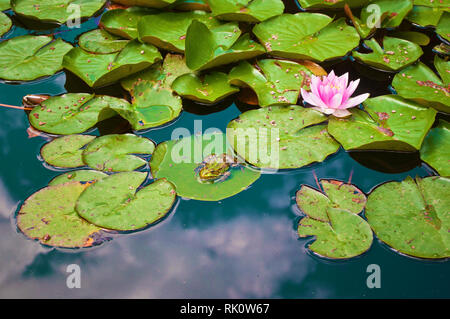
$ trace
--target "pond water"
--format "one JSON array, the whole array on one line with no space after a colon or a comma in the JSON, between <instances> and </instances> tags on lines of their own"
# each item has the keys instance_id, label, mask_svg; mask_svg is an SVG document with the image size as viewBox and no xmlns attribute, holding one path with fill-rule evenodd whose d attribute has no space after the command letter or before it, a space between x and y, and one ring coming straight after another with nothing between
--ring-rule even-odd
<instances>
[{"instance_id":1,"label":"pond water","mask_svg":"<svg viewBox=\"0 0 450 319\"><path fill-rule=\"evenodd\" d=\"M0 141L1 145L0 188L0 297L51 298L95 297L104 298L363 298L449 297L449 263L445 261L425 261L402 256L375 239L369 251L361 256L347 261L329 261L310 254L306 247L312 238L299 240L295 229L301 215L295 205L295 192L304 184L315 186L314 173L319 178L332 178L346 181L351 177L352 182L366 193L385 181L402 180L407 176L427 176L435 173L420 161L417 154L347 153L342 149L324 162L301 169L263 176L248 189L233 197L219 202L207 202L179 199L176 207L168 217L158 224L143 231L121 236L96 248L68 251L49 249L27 239L17 231L13 215L25 198L44 187L61 172L45 167L37 154L46 141L43 137L28 138L28 122L26 114L19 110L0 108ZM142 134L158 143L170 139L172 131L179 126L194 130L194 120L202 120L203 129L214 127L224 130L228 122L238 116L243 109L231 101L229 107L218 108L217 112L208 114L204 106L192 105L171 125ZM51 77L29 83L17 85L0 83L0 103L20 106L23 95L35 93L59 94L87 90L72 76L60 73ZM370 92L374 95L389 94L387 74L374 74L349 59L325 66L327 70L334 69L338 75L350 71L350 79L362 78L358 93ZM83 23L82 29L68 30L64 28L39 33L61 32L55 35L73 43L79 34L96 27L96 18ZM81 289L68 289L66 285L66 267L72 263L81 266ZM366 284L367 266L375 263L381 267L381 289L369 289ZM17 26L4 37L9 38L28 33L26 29ZM113 124L102 128L101 134L108 132ZM114 88L105 91L118 91Z\"/></svg>"}]
</instances>

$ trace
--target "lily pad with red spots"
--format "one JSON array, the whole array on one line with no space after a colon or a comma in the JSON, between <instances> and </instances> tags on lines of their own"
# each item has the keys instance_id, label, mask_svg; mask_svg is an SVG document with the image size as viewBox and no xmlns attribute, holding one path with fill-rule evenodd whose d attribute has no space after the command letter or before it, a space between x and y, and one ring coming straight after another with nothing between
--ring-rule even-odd
<instances>
[{"instance_id":1,"label":"lily pad with red spots","mask_svg":"<svg viewBox=\"0 0 450 319\"><path fill-rule=\"evenodd\" d=\"M424 142L420 151L420 156L422 160L430 165L442 176L450 176L450 123L446 121L441 119L439 122L438 126L430 130Z\"/></svg>"},{"instance_id":2,"label":"lily pad with red spots","mask_svg":"<svg viewBox=\"0 0 450 319\"><path fill-rule=\"evenodd\" d=\"M49 186L54 186L64 184L68 182L73 182L75 181L85 183L89 183L91 184L95 182L108 176L108 175L102 172L94 170L82 169L84 170L78 170L65 173L57 176L49 182Z\"/></svg>"},{"instance_id":3,"label":"lily pad with red spots","mask_svg":"<svg viewBox=\"0 0 450 319\"><path fill-rule=\"evenodd\" d=\"M151 9L139 7L131 7L126 9L117 9L109 10L102 15L100 22L100 26L110 33L123 38L128 39L136 39L138 36L138 23L141 18L147 15L159 13L157 12L159 11Z\"/></svg>"}]
</instances>

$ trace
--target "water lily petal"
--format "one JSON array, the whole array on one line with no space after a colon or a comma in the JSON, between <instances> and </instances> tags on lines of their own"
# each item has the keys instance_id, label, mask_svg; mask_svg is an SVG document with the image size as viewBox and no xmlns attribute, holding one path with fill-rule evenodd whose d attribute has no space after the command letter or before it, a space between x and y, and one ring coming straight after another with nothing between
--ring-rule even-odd
<instances>
[{"instance_id":1,"label":"water lily petal","mask_svg":"<svg viewBox=\"0 0 450 319\"><path fill-rule=\"evenodd\" d=\"M308 92L302 88L301 91L302 98L303 98L305 102L311 105L319 107L326 107L326 106L319 97L313 94Z\"/></svg>"},{"instance_id":2,"label":"water lily petal","mask_svg":"<svg viewBox=\"0 0 450 319\"><path fill-rule=\"evenodd\" d=\"M348 101L341 106L340 109L345 109L353 107L358 105L365 101L370 95L371 94L367 93L348 99Z\"/></svg>"},{"instance_id":3,"label":"water lily petal","mask_svg":"<svg viewBox=\"0 0 450 319\"><path fill-rule=\"evenodd\" d=\"M351 81L348 87L347 89L346 87L345 93L343 99L344 102L354 93L360 82L360 79L358 79L354 81Z\"/></svg>"},{"instance_id":4,"label":"water lily petal","mask_svg":"<svg viewBox=\"0 0 450 319\"><path fill-rule=\"evenodd\" d=\"M352 113L345 109L338 109L337 111L336 109L334 113L333 111L333 116L338 117L346 117L352 114Z\"/></svg>"},{"instance_id":5,"label":"water lily petal","mask_svg":"<svg viewBox=\"0 0 450 319\"><path fill-rule=\"evenodd\" d=\"M337 109L341 106L343 95L340 93L336 93L338 94L333 95L331 99L330 98L329 108L333 109Z\"/></svg>"}]
</instances>

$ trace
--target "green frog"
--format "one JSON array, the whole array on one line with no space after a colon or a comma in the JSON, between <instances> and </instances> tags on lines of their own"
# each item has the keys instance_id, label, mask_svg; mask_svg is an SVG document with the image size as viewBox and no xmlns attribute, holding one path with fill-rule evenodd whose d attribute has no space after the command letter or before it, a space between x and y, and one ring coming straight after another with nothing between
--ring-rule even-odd
<instances>
[{"instance_id":1,"label":"green frog","mask_svg":"<svg viewBox=\"0 0 450 319\"><path fill-rule=\"evenodd\" d=\"M212 153L211 155L207 156L196 170L198 174L199 180L202 182L212 183L224 181L226 179L231 175L230 168L236 166L236 161L232 158L226 154L217 155Z\"/></svg>"}]
</instances>

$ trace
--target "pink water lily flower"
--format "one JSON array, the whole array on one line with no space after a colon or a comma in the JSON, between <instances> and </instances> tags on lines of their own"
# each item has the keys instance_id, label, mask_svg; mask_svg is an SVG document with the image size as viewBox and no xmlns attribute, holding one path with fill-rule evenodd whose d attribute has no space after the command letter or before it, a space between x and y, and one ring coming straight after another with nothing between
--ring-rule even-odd
<instances>
[{"instance_id":1,"label":"pink water lily flower","mask_svg":"<svg viewBox=\"0 0 450 319\"><path fill-rule=\"evenodd\" d=\"M317 110L328 115L332 114L337 117L345 117L352 114L346 109L359 105L369 97L368 93L356 96L351 98L351 96L354 92L359 84L360 80L352 81L348 84L348 72L338 78L332 70L327 77L319 77L312 75L310 87L312 92L307 92L305 89L301 88L301 94L305 102L313 106Z\"/></svg>"}]
</instances>

